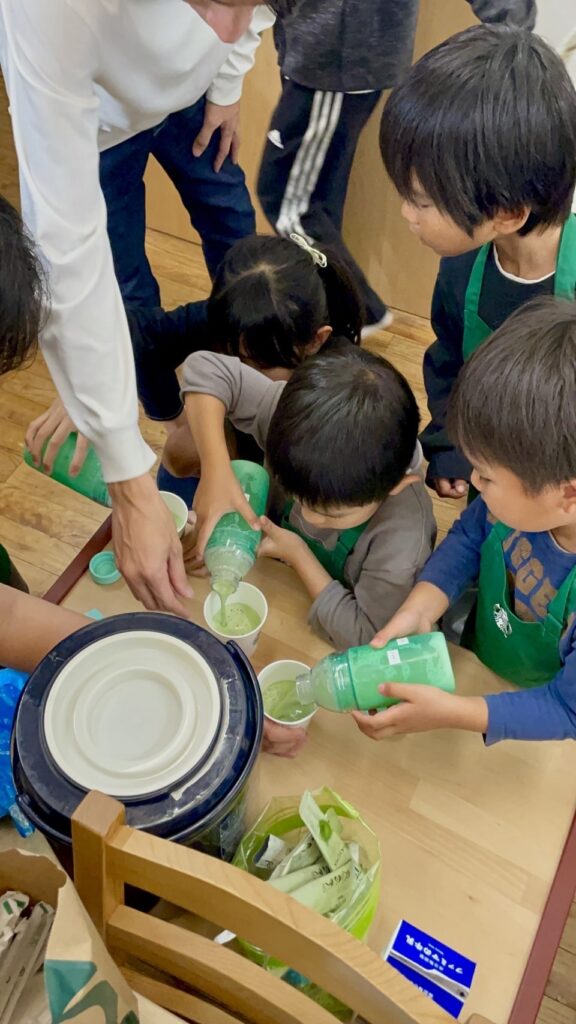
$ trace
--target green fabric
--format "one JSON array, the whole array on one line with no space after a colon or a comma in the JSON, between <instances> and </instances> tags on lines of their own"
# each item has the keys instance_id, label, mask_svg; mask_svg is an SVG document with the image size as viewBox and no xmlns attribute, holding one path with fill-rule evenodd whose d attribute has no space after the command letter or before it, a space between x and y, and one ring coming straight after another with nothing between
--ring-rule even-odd
<instances>
[{"instance_id":1,"label":"green fabric","mask_svg":"<svg viewBox=\"0 0 576 1024\"><path fill-rule=\"evenodd\" d=\"M300 536L329 575L334 579L345 585L345 564L354 547L370 521L363 523L356 527L345 530L340 533L334 549L329 550L319 541L310 537L290 523L290 515L295 501L289 501L284 510L281 526Z\"/></svg>"},{"instance_id":2,"label":"green fabric","mask_svg":"<svg viewBox=\"0 0 576 1024\"><path fill-rule=\"evenodd\" d=\"M562 664L559 653L560 641L572 612L576 611L576 566L570 573L550 603L546 617L538 622L527 622L518 618L511 608L503 545L512 530L500 523L496 523L482 547L478 595L472 630L468 630L463 642L473 650L484 664L498 675L521 687L531 687L548 683L559 671Z\"/></svg>"}]
</instances>

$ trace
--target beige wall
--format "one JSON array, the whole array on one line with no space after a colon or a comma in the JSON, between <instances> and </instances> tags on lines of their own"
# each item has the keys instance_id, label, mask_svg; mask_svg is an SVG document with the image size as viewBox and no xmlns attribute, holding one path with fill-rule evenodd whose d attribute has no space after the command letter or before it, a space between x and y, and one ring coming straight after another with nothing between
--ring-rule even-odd
<instances>
[{"instance_id":1,"label":"beige wall","mask_svg":"<svg viewBox=\"0 0 576 1024\"><path fill-rule=\"evenodd\" d=\"M378 111L376 111L360 141L351 180L345 216L344 234L351 250L375 287L389 305L427 317L438 260L409 233L400 215L398 199L386 178L378 150ZM268 33L258 53L256 65L245 84L242 115L243 136L241 158L253 196L259 160L268 123L279 93L278 74L271 33ZM166 233L197 241L197 237L190 227L187 216L171 184L158 166L150 166L147 176L149 225ZM449 35L472 23L474 19L465 0L422 0L416 42L416 56L421 54ZM259 213L259 230L269 230Z\"/></svg>"}]
</instances>

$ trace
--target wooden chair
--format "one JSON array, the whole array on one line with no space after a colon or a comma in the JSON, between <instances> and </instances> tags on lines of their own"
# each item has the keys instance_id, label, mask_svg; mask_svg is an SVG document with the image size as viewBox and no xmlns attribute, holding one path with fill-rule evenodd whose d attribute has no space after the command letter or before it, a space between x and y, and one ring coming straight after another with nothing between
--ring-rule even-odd
<instances>
[{"instance_id":1,"label":"wooden chair","mask_svg":"<svg viewBox=\"0 0 576 1024\"><path fill-rule=\"evenodd\" d=\"M132 988L168 1010L197 1024L335 1024L335 1018L300 992L234 952L194 932L125 906L124 885L135 886L235 933L261 947L352 1007L367 1024L450 1024L451 1019L365 945L319 915L239 869L188 848L125 826L124 805L98 793L89 793L75 813L72 825L75 883L90 916ZM479 1017L473 1017L468 1024L484 1024Z\"/></svg>"}]
</instances>

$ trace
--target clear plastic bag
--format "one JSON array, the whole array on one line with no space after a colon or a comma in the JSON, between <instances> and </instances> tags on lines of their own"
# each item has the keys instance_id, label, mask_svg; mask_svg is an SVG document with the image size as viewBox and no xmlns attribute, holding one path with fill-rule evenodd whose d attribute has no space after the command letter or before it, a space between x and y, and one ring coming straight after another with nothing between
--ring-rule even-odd
<instances>
[{"instance_id":1,"label":"clear plastic bag","mask_svg":"<svg viewBox=\"0 0 576 1024\"><path fill-rule=\"evenodd\" d=\"M332 915L326 916L361 941L366 939L378 906L380 893L380 845L376 836L354 808L327 786L311 793L323 813L331 809L338 815L342 825L342 838L347 842L357 843L360 850L360 863L364 873L362 880L355 888L351 900ZM269 834L285 840L294 847L307 833L299 813L300 797L290 796L272 799L249 832L243 837L232 863L251 874L261 875L253 857L262 847ZM247 957L304 992L342 1020L347 1019L350 1011L295 971L248 942L238 939L239 946Z\"/></svg>"}]
</instances>

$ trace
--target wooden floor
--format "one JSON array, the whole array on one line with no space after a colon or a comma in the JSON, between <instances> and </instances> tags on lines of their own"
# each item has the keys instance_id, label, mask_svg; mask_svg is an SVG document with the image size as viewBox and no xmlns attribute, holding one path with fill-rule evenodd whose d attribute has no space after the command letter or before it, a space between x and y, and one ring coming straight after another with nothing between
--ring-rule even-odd
<instances>
[{"instance_id":1,"label":"wooden floor","mask_svg":"<svg viewBox=\"0 0 576 1024\"><path fill-rule=\"evenodd\" d=\"M16 564L36 594L44 594L107 514L98 506L25 466L22 461L23 437L27 424L51 403L54 390L43 360L39 356L30 367L0 379L0 541L7 545ZM207 296L208 280L199 248L189 243L152 231L148 239L149 259L160 283L165 307ZM421 367L423 354L432 337L429 324L421 319L398 313L391 329L371 338L370 347L386 356L406 375L418 398L424 417L425 406ZM550 979L539 1018L539 1024L576 1024L576 903L572 910ZM6 107L0 96L0 192L13 202L18 201L16 168ZM436 514L441 535L448 529L460 503L435 501ZM159 454L163 440L163 428L142 418L142 428L145 438Z\"/></svg>"}]
</instances>

